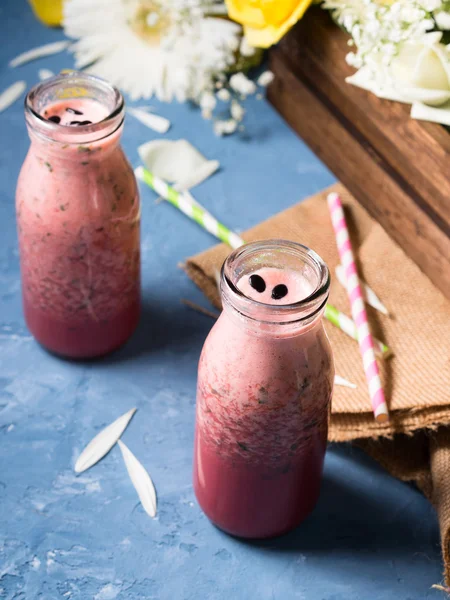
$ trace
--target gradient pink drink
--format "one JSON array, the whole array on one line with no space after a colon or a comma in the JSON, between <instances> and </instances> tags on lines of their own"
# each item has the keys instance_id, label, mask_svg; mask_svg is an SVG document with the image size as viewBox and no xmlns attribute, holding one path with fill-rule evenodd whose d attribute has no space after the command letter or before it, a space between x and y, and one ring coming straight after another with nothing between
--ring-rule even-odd
<instances>
[{"instance_id":1,"label":"gradient pink drink","mask_svg":"<svg viewBox=\"0 0 450 600\"><path fill-rule=\"evenodd\" d=\"M284 533L297 526L312 510L318 498L326 446L334 373L331 349L322 324L322 314L328 297L329 279L328 269L318 255L302 245L279 240L270 240L246 245L232 253L222 268L221 291L224 310L206 340L199 363L196 430L194 456L194 488L200 506L214 524L233 535L252 538L270 537Z\"/></svg>"},{"instance_id":2,"label":"gradient pink drink","mask_svg":"<svg viewBox=\"0 0 450 600\"><path fill-rule=\"evenodd\" d=\"M24 312L28 327L37 340L49 350L68 357L83 358L99 356L115 349L127 340L138 323L140 308L140 204L134 173L120 146L124 115L124 105L122 95L106 82L88 75L76 72L52 78L34 87L26 98L25 113L31 144L18 180L16 204L21 266Z\"/></svg>"}]
</instances>

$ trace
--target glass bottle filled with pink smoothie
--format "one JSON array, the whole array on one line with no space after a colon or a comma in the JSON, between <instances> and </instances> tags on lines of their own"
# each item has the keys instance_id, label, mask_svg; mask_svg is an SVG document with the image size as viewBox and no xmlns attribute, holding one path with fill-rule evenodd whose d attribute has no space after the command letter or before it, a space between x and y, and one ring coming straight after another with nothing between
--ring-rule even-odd
<instances>
[{"instance_id":1,"label":"glass bottle filled with pink smoothie","mask_svg":"<svg viewBox=\"0 0 450 600\"><path fill-rule=\"evenodd\" d=\"M25 113L31 144L19 177L16 196L16 205L25 319L32 334L48 350L67 357L78 358L96 357L114 350L127 340L137 325L140 311L140 202L134 173L120 145L124 119L124 101L119 91L101 79L82 73L73 72L51 78L35 86L26 97Z\"/></svg>"},{"instance_id":2,"label":"glass bottle filled with pink smoothie","mask_svg":"<svg viewBox=\"0 0 450 600\"><path fill-rule=\"evenodd\" d=\"M251 538L265 538L285 533L300 524L314 507L318 498L325 454L334 375L334 367L330 345L322 324L322 317L329 290L329 272L325 264L315 252L301 245L280 239L248 244L233 252L225 262L221 274L222 313L206 340L199 363L194 461L194 488L200 506L213 523L230 534Z\"/></svg>"}]
</instances>

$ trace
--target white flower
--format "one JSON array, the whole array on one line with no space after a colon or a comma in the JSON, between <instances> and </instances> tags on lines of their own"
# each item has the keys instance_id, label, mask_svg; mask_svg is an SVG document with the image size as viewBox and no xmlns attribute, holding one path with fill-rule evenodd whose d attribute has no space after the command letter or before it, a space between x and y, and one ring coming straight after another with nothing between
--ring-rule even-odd
<instances>
[{"instance_id":1,"label":"white flower","mask_svg":"<svg viewBox=\"0 0 450 600\"><path fill-rule=\"evenodd\" d=\"M233 119L229 119L225 120L217 120L214 124L214 131L216 135L220 136L227 135L231 134L235 132L237 128L237 122Z\"/></svg>"},{"instance_id":2,"label":"white flower","mask_svg":"<svg viewBox=\"0 0 450 600\"><path fill-rule=\"evenodd\" d=\"M434 17L436 24L439 29L444 31L449 30L450 30L450 13L446 11L440 11L436 13L434 13Z\"/></svg>"},{"instance_id":3,"label":"white flower","mask_svg":"<svg viewBox=\"0 0 450 600\"><path fill-rule=\"evenodd\" d=\"M74 45L77 69L89 66L88 71L103 77L130 94L132 99L148 98L155 94L159 99L169 101L176 97L180 102L188 98L198 102L203 92L212 90L215 83L235 60L234 51L238 46L242 30L239 25L225 19L206 16L215 3L214 0L107 0L64 0L64 27L67 35L78 40Z\"/></svg>"},{"instance_id":4,"label":"white flower","mask_svg":"<svg viewBox=\"0 0 450 600\"><path fill-rule=\"evenodd\" d=\"M266 87L273 81L274 77L273 73L270 71L265 71L258 77L257 81L258 85L262 87Z\"/></svg>"},{"instance_id":5,"label":"white flower","mask_svg":"<svg viewBox=\"0 0 450 600\"><path fill-rule=\"evenodd\" d=\"M421 4L426 11L431 12L432 12L441 8L442 4L442 0L422 0Z\"/></svg>"},{"instance_id":6,"label":"white flower","mask_svg":"<svg viewBox=\"0 0 450 600\"><path fill-rule=\"evenodd\" d=\"M240 103L235 100L234 99L231 103L230 112L233 119L238 122L242 121L243 118L245 113L245 109L242 107Z\"/></svg>"},{"instance_id":7,"label":"white flower","mask_svg":"<svg viewBox=\"0 0 450 600\"><path fill-rule=\"evenodd\" d=\"M356 53L352 52L351 52L346 55L345 59L348 65L358 68L361 66L361 62L359 58Z\"/></svg>"},{"instance_id":8,"label":"white flower","mask_svg":"<svg viewBox=\"0 0 450 600\"><path fill-rule=\"evenodd\" d=\"M257 88L255 83L246 77L242 72L231 75L229 83L231 88L235 91L245 96L250 95L256 92Z\"/></svg>"},{"instance_id":9,"label":"white flower","mask_svg":"<svg viewBox=\"0 0 450 600\"><path fill-rule=\"evenodd\" d=\"M213 93L209 92L203 92L200 98L200 107L204 110L209 111L213 111L216 106L216 99Z\"/></svg>"},{"instance_id":10,"label":"white flower","mask_svg":"<svg viewBox=\"0 0 450 600\"><path fill-rule=\"evenodd\" d=\"M400 48L396 57L392 60L390 69L395 87L408 102L420 102L431 105L440 105L450 99L450 60L445 50L445 46L437 41L436 35L432 33L424 37L423 42L405 42Z\"/></svg>"},{"instance_id":11,"label":"white flower","mask_svg":"<svg viewBox=\"0 0 450 600\"><path fill-rule=\"evenodd\" d=\"M231 96L229 90L226 89L226 88L222 88L217 91L216 95L218 99L224 102L228 102L229 101Z\"/></svg>"},{"instance_id":12,"label":"white flower","mask_svg":"<svg viewBox=\"0 0 450 600\"><path fill-rule=\"evenodd\" d=\"M241 55L245 57L249 57L254 55L256 50L253 46L250 46L246 38L247 37L243 37L241 41L240 47L240 51Z\"/></svg>"},{"instance_id":13,"label":"white flower","mask_svg":"<svg viewBox=\"0 0 450 600\"><path fill-rule=\"evenodd\" d=\"M396 56L392 58L387 67L382 61L377 65L374 61L369 69L368 64L346 81L373 92L380 97L400 101L411 104L418 102L432 106L439 106L450 100L450 58L444 45L440 43L441 32L434 32L425 35L421 41L404 42L399 48Z\"/></svg>"},{"instance_id":14,"label":"white flower","mask_svg":"<svg viewBox=\"0 0 450 600\"><path fill-rule=\"evenodd\" d=\"M378 0L325 0L323 6L333 11L334 17L352 36L356 51L347 57L347 62L358 69L372 63L380 63L387 67L396 55L400 46L406 42L419 42L427 32L435 27L431 13L442 5L442 0L395 0L391 2L382 2Z\"/></svg>"}]
</instances>

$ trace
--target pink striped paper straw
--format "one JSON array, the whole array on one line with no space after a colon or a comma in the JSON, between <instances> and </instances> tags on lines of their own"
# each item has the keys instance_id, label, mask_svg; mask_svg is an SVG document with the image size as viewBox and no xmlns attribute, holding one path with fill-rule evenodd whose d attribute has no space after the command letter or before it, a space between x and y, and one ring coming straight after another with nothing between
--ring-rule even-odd
<instances>
[{"instance_id":1,"label":"pink striped paper straw","mask_svg":"<svg viewBox=\"0 0 450 600\"><path fill-rule=\"evenodd\" d=\"M357 328L359 345L361 353L373 411L376 421L385 422L390 418L379 373L379 369L375 357L374 344L370 330L361 287L358 276L342 204L340 197L335 193L330 193L327 199L341 262L345 270L347 285L347 290L351 306L352 316Z\"/></svg>"}]
</instances>

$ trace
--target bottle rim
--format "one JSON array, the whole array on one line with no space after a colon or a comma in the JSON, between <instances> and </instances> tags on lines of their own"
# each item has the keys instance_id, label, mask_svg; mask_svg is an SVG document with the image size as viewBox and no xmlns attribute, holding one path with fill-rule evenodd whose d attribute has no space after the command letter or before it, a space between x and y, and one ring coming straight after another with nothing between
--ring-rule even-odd
<instances>
[{"instance_id":1,"label":"bottle rim","mask_svg":"<svg viewBox=\"0 0 450 600\"><path fill-rule=\"evenodd\" d=\"M67 144L80 144L98 141L112 134L122 126L124 120L125 106L124 99L120 91L102 78L79 71L69 71L71 72L56 75L41 82L32 87L26 96L24 103L26 121L31 130L42 138ZM101 97L108 100L108 115L102 120L91 124L74 126L62 125L46 119L42 116L37 108L39 100L51 94L55 96L55 101L59 100L88 98L97 100Z\"/></svg>"},{"instance_id":2,"label":"bottle rim","mask_svg":"<svg viewBox=\"0 0 450 600\"><path fill-rule=\"evenodd\" d=\"M261 323L272 324L290 324L301 322L311 321L323 311L329 296L330 280L330 272L325 262L315 251L302 244L280 239L273 239L246 244L232 252L224 262L221 271L220 285L223 304L228 306L235 310L244 317ZM236 279L233 275L238 265L242 266L244 262L259 254L266 255L273 252L295 256L306 263L314 273L316 284L309 295L296 302L287 304L269 304L247 297L236 285Z\"/></svg>"}]
</instances>

